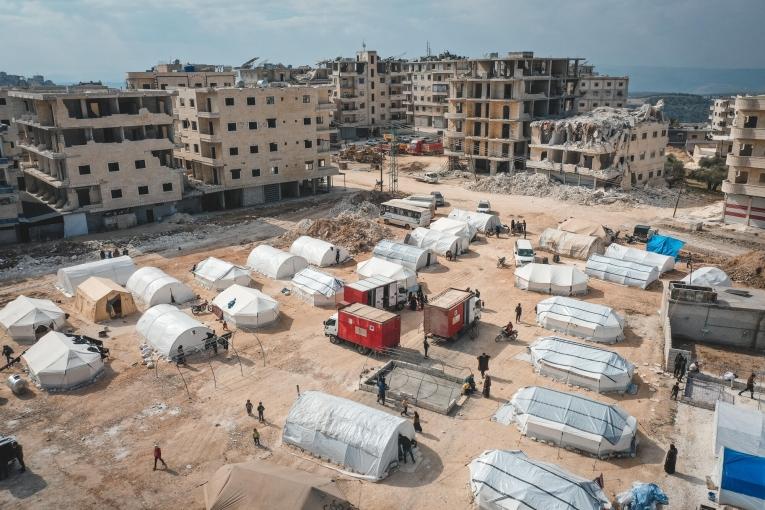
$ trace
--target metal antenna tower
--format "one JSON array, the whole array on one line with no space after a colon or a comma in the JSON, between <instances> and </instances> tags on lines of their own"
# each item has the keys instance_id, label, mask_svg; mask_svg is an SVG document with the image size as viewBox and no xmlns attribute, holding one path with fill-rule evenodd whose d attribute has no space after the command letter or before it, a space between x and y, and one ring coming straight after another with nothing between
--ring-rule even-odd
<instances>
[{"instance_id":1,"label":"metal antenna tower","mask_svg":"<svg viewBox=\"0 0 765 510\"><path fill-rule=\"evenodd\" d=\"M398 192L398 165L397 160L398 148L397 131L395 126L391 126L391 132L392 138L390 142L389 178L389 192L394 193Z\"/></svg>"}]
</instances>

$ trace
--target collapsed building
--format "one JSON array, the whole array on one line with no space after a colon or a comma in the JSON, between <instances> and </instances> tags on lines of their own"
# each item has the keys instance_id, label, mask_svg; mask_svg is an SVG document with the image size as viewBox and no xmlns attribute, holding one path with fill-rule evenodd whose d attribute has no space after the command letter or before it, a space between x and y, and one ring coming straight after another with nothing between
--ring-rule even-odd
<instances>
[{"instance_id":1,"label":"collapsed building","mask_svg":"<svg viewBox=\"0 0 765 510\"><path fill-rule=\"evenodd\" d=\"M527 169L546 174L552 179L563 183L594 187L603 186L619 186L626 189L662 176L668 125L663 112L663 102L659 101L655 106L645 105L635 111L621 108L599 107L590 112L565 119L536 121L531 123L530 157L526 164Z\"/></svg>"}]
</instances>

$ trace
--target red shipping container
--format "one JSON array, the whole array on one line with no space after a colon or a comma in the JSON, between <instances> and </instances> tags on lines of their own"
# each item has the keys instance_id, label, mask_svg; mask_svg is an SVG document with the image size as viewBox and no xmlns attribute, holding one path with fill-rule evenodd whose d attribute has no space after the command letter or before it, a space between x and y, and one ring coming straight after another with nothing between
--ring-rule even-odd
<instances>
[{"instance_id":1,"label":"red shipping container","mask_svg":"<svg viewBox=\"0 0 765 510\"><path fill-rule=\"evenodd\" d=\"M360 303L356 303L338 311L338 335L340 339L378 351L390 347L397 347L400 341L401 323L399 315L365 305Z\"/></svg>"},{"instance_id":2,"label":"red shipping container","mask_svg":"<svg viewBox=\"0 0 765 510\"><path fill-rule=\"evenodd\" d=\"M454 289L448 289L428 301L424 307L424 331L426 335L450 339L458 336L466 324L469 301L473 294L462 290Z\"/></svg>"}]
</instances>

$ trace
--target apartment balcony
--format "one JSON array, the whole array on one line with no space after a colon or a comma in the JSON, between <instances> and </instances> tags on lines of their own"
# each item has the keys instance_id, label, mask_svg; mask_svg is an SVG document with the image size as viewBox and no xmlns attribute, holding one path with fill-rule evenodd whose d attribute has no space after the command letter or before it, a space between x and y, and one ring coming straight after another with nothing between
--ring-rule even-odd
<instances>
[{"instance_id":1,"label":"apartment balcony","mask_svg":"<svg viewBox=\"0 0 765 510\"><path fill-rule=\"evenodd\" d=\"M38 155L50 159L64 159L67 157L66 153L54 151L45 147L43 144L35 146L25 141L19 141L16 146L21 149Z\"/></svg>"},{"instance_id":2,"label":"apartment balcony","mask_svg":"<svg viewBox=\"0 0 765 510\"><path fill-rule=\"evenodd\" d=\"M742 184L734 183L728 180L722 181L722 192L727 194L738 195L742 195L765 198L765 186L750 184Z\"/></svg>"},{"instance_id":3,"label":"apartment balcony","mask_svg":"<svg viewBox=\"0 0 765 510\"><path fill-rule=\"evenodd\" d=\"M465 132L461 131L451 130L447 130L444 135L448 138L460 139L464 139L466 137Z\"/></svg>"},{"instance_id":4,"label":"apartment balcony","mask_svg":"<svg viewBox=\"0 0 765 510\"><path fill-rule=\"evenodd\" d=\"M206 118L210 119L215 118L220 118L220 112L218 111L210 111L198 110L196 115L200 118Z\"/></svg>"},{"instance_id":5,"label":"apartment balcony","mask_svg":"<svg viewBox=\"0 0 765 510\"><path fill-rule=\"evenodd\" d=\"M407 84L411 85L412 84L412 80L410 79L405 79L401 81L401 84Z\"/></svg>"},{"instance_id":6,"label":"apartment balcony","mask_svg":"<svg viewBox=\"0 0 765 510\"><path fill-rule=\"evenodd\" d=\"M201 154L189 154L187 158L212 167L220 167L224 165L223 159L219 158L215 158L199 155Z\"/></svg>"},{"instance_id":7,"label":"apartment balcony","mask_svg":"<svg viewBox=\"0 0 765 510\"><path fill-rule=\"evenodd\" d=\"M320 111L331 111L336 109L336 106L334 102L329 102L331 103L318 103L317 106L317 110Z\"/></svg>"},{"instance_id":8,"label":"apartment balcony","mask_svg":"<svg viewBox=\"0 0 765 510\"><path fill-rule=\"evenodd\" d=\"M459 157L463 157L465 153L463 149L461 148L452 148L444 147L444 155L446 156Z\"/></svg>"},{"instance_id":9,"label":"apartment balcony","mask_svg":"<svg viewBox=\"0 0 765 510\"><path fill-rule=\"evenodd\" d=\"M466 113L464 112L447 112L444 114L444 118L454 120L462 120L466 119Z\"/></svg>"},{"instance_id":10,"label":"apartment balcony","mask_svg":"<svg viewBox=\"0 0 765 510\"><path fill-rule=\"evenodd\" d=\"M400 106L394 107L390 107L390 109L389 109L391 113L399 113L406 112L407 110L406 106L402 105Z\"/></svg>"},{"instance_id":11,"label":"apartment balcony","mask_svg":"<svg viewBox=\"0 0 765 510\"><path fill-rule=\"evenodd\" d=\"M213 134L205 133L200 132L198 136L199 136L199 140L202 141L210 143L220 143L222 140L221 136L217 134Z\"/></svg>"},{"instance_id":12,"label":"apartment balcony","mask_svg":"<svg viewBox=\"0 0 765 510\"><path fill-rule=\"evenodd\" d=\"M116 114L92 118L75 118L67 117L59 120L59 127L64 128L101 128L132 127L146 125L167 125L172 124L175 119L173 115L162 113L154 113L150 112L146 109L141 109L138 114Z\"/></svg>"},{"instance_id":13,"label":"apartment balcony","mask_svg":"<svg viewBox=\"0 0 765 510\"><path fill-rule=\"evenodd\" d=\"M318 124L316 130L317 132L322 133L326 133L337 132L339 128L335 125Z\"/></svg>"},{"instance_id":14,"label":"apartment balcony","mask_svg":"<svg viewBox=\"0 0 765 510\"><path fill-rule=\"evenodd\" d=\"M28 165L23 168L23 173L43 182L47 184L56 188L62 188L68 186L70 180L61 180L56 177L46 173L42 171L37 167L32 165Z\"/></svg>"},{"instance_id":15,"label":"apartment balcony","mask_svg":"<svg viewBox=\"0 0 765 510\"><path fill-rule=\"evenodd\" d=\"M765 128L745 128L733 126L731 128L731 137L735 139L756 140L765 140Z\"/></svg>"},{"instance_id":16,"label":"apartment balcony","mask_svg":"<svg viewBox=\"0 0 765 510\"><path fill-rule=\"evenodd\" d=\"M726 163L728 166L735 167L748 167L752 168L765 169L765 157L743 156L739 156L732 154L727 155Z\"/></svg>"},{"instance_id":17,"label":"apartment balcony","mask_svg":"<svg viewBox=\"0 0 765 510\"><path fill-rule=\"evenodd\" d=\"M405 96L407 93L411 94L410 90L402 93L390 94L389 99L392 100L406 100Z\"/></svg>"},{"instance_id":18,"label":"apartment balcony","mask_svg":"<svg viewBox=\"0 0 765 510\"><path fill-rule=\"evenodd\" d=\"M761 97L739 97L735 99L735 109L740 110L745 110L749 111L754 110L765 110L765 98Z\"/></svg>"},{"instance_id":19,"label":"apartment balcony","mask_svg":"<svg viewBox=\"0 0 765 510\"><path fill-rule=\"evenodd\" d=\"M18 124L25 125L30 127L34 127L42 129L56 129L52 121L48 122L39 122L36 116L32 114L23 114L20 116L15 118L14 122Z\"/></svg>"},{"instance_id":20,"label":"apartment balcony","mask_svg":"<svg viewBox=\"0 0 765 510\"><path fill-rule=\"evenodd\" d=\"M346 96L341 96L337 98L340 102L344 103L353 102L360 100L359 96L353 95L348 95Z\"/></svg>"}]
</instances>

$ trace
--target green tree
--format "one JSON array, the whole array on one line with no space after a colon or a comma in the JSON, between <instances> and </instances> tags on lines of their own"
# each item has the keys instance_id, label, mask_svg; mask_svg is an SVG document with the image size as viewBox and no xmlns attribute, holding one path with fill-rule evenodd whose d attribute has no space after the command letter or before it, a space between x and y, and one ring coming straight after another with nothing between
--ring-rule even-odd
<instances>
[{"instance_id":1,"label":"green tree","mask_svg":"<svg viewBox=\"0 0 765 510\"><path fill-rule=\"evenodd\" d=\"M715 156L710 158L702 158L699 162L700 168L692 172L691 177L697 180L705 183L709 191L716 191L717 189L726 178L728 173L728 169L725 163L725 159L719 156Z\"/></svg>"},{"instance_id":2,"label":"green tree","mask_svg":"<svg viewBox=\"0 0 765 510\"><path fill-rule=\"evenodd\" d=\"M669 154L666 158L663 171L663 175L670 188L675 184L683 182L685 175L685 170L684 163L678 159L673 154Z\"/></svg>"}]
</instances>

